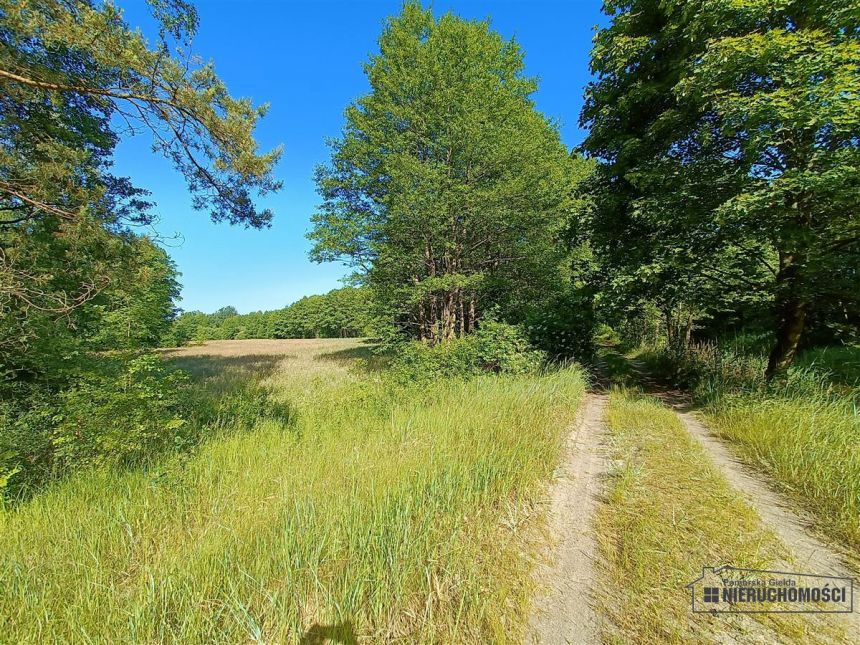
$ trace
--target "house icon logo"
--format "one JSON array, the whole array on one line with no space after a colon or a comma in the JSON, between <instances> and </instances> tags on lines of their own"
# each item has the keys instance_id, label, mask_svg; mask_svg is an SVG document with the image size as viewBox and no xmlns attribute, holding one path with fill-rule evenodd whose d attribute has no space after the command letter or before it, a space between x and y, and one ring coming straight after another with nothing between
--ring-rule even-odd
<instances>
[{"instance_id":1,"label":"house icon logo","mask_svg":"<svg viewBox=\"0 0 860 645\"><path fill-rule=\"evenodd\" d=\"M724 613L851 613L854 608L853 598L854 582L852 578L792 572L744 569L727 565L718 568L704 567L701 575L686 586L691 592L691 607L693 612Z\"/></svg>"}]
</instances>

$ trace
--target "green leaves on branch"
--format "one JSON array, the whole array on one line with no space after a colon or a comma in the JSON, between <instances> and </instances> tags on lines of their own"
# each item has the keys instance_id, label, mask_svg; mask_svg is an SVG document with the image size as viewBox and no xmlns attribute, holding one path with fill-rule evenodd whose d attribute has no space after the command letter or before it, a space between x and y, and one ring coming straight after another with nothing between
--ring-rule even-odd
<instances>
[{"instance_id":1,"label":"green leaves on branch","mask_svg":"<svg viewBox=\"0 0 860 645\"><path fill-rule=\"evenodd\" d=\"M393 321L406 335L436 342L474 330L483 312L502 301L506 292L532 299L545 288L547 275L558 270L564 254L557 243L578 163L570 158L554 126L535 110L530 96L537 88L535 80L524 75L522 52L515 41L505 41L484 22L469 22L448 13L438 19L412 1L387 24L379 42L379 51L365 67L372 91L347 108L347 122L341 137L333 142L331 162L317 171L317 185L324 202L313 218L311 257L318 261L341 260L356 269Z\"/></svg>"},{"instance_id":2,"label":"green leaves on branch","mask_svg":"<svg viewBox=\"0 0 860 645\"><path fill-rule=\"evenodd\" d=\"M592 248L606 270L600 290L618 293L621 302L641 297L669 312L686 305L707 315L734 308L754 296L771 306L775 342L769 375L789 365L809 317L825 319L839 311L844 318L858 315L857 255L860 250L860 231L855 214L860 203L860 111L857 107L860 97L860 15L852 3L823 0L787 0L780 2L626 0L605 3L613 24L597 33L591 63L597 78L588 88L581 121L591 129L583 148L602 162L595 183L593 209L581 212L580 223L590 230Z\"/></svg>"},{"instance_id":3,"label":"green leaves on branch","mask_svg":"<svg viewBox=\"0 0 860 645\"><path fill-rule=\"evenodd\" d=\"M4 148L0 176L0 211L9 210L29 219L48 212L65 219L99 211L105 200L124 198L128 217L148 218L148 204L136 198L140 191L119 191L107 170L113 147L121 137L145 131L153 137L153 149L171 160L186 179L197 209L208 209L213 220L259 227L269 224L271 211L257 209L252 198L280 188L271 173L281 151L259 153L252 132L266 108L253 106L249 99L233 99L211 64L200 64L186 46L197 23L196 12L185 2L162 0L153 3L155 16L161 21L161 37L154 47L124 22L121 12L113 5L77 0L68 3L57 0L1 0L2 22L0 29L0 78Z\"/></svg>"}]
</instances>

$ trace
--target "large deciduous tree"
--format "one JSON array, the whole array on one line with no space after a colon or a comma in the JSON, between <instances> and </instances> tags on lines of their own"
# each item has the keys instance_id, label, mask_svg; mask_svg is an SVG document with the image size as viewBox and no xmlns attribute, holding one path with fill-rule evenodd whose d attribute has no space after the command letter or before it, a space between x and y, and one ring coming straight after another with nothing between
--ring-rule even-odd
<instances>
[{"instance_id":1,"label":"large deciduous tree","mask_svg":"<svg viewBox=\"0 0 860 645\"><path fill-rule=\"evenodd\" d=\"M704 279L713 286L713 294L698 300L724 303L743 294L760 293L773 301L775 339L766 374L771 377L790 366L811 311L856 309L860 287L858 272L860 244L860 108L860 10L856 4L826 0L695 0L623 0L604 3L613 23L597 35L591 63L597 78L589 87L581 120L591 129L583 148L602 161L597 206L592 220L598 252L629 282L640 284L639 277L648 276L656 290L683 285L682 297L697 299L690 291Z\"/></svg>"},{"instance_id":2,"label":"large deciduous tree","mask_svg":"<svg viewBox=\"0 0 860 645\"><path fill-rule=\"evenodd\" d=\"M380 50L365 67L372 91L347 108L343 137L333 142L331 163L318 171L317 182L324 201L314 220L312 257L317 260L347 260L375 290L377 300L391 312L399 326L412 336L436 343L471 331L489 306L499 304L512 294L536 297L554 281L562 257L554 239L562 225L576 162L561 143L556 128L536 110L530 96L537 88L535 80L524 75L523 53L515 41L506 41L485 22L470 22L449 14L437 19L417 3L406 3L401 14L389 20L379 41Z\"/></svg>"}]
</instances>

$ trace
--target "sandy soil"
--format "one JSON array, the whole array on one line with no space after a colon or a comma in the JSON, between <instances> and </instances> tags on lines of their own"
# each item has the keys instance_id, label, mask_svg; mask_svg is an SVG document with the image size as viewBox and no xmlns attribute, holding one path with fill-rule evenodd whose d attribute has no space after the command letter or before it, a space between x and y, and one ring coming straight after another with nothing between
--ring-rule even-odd
<instances>
[{"instance_id":1,"label":"sandy soil","mask_svg":"<svg viewBox=\"0 0 860 645\"><path fill-rule=\"evenodd\" d=\"M574 643L583 645L600 642L600 620L592 608L591 593L597 549L592 524L592 517L598 505L604 477L609 468L609 461L605 454L603 418L607 395L587 394L579 419L567 438L564 457L551 490L549 517L550 529L554 537L553 552L547 562L537 571L539 590L529 622L528 640L533 643L550 644Z\"/></svg>"},{"instance_id":2,"label":"sandy soil","mask_svg":"<svg viewBox=\"0 0 860 645\"><path fill-rule=\"evenodd\" d=\"M758 513L764 525L776 534L794 556L793 566L799 572L854 578L856 583L860 582L857 575L844 561L844 557L835 549L817 538L810 530L811 519L792 502L768 486L766 478L735 458L726 444L712 434L708 428L689 412L678 411L679 417L691 435L697 439L733 487L743 494L748 502ZM849 629L857 638L856 642L860 642L860 613L856 610L850 614L833 614L845 620ZM855 591L860 586L855 584Z\"/></svg>"}]
</instances>

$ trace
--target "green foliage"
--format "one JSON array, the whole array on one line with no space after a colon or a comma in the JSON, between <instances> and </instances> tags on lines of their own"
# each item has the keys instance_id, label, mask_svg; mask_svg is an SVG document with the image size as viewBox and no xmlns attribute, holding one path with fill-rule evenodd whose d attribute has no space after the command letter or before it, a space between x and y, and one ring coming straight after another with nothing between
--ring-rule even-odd
<instances>
[{"instance_id":1,"label":"green foliage","mask_svg":"<svg viewBox=\"0 0 860 645\"><path fill-rule=\"evenodd\" d=\"M762 397L821 399L828 400L860 395L860 389L845 380L844 374L850 374L850 367L841 373L833 369L829 362L822 357L828 355L820 350L802 353L794 366L787 371L786 378L776 382L770 382L765 378L764 369L767 362L766 354L755 351L744 351L741 345L709 343L694 343L690 346L666 345L641 350L638 356L649 372L669 384L689 390L700 400L716 405L725 397L730 398L740 394ZM857 351L846 348L841 354L845 358L856 357Z\"/></svg>"},{"instance_id":2,"label":"green foliage","mask_svg":"<svg viewBox=\"0 0 860 645\"><path fill-rule=\"evenodd\" d=\"M369 336L374 334L378 328L374 303L368 288L345 287L320 295L307 296L280 310L238 314L234 307L223 307L211 315L196 311L182 313L174 320L169 329L162 337L163 344L170 346L180 346L192 341L279 338L340 338Z\"/></svg>"},{"instance_id":3,"label":"green foliage","mask_svg":"<svg viewBox=\"0 0 860 645\"><path fill-rule=\"evenodd\" d=\"M597 283L603 302L624 314L646 300L671 317L682 307L700 321L728 311L740 323L747 312L767 306L775 341L767 369L770 376L790 365L809 319L824 327L829 320L856 327L860 307L856 256L860 240L855 213L859 204L860 112L855 108L860 91L857 9L836 0L759 2L625 0L605 3L613 23L597 34L591 65L598 78L588 87L582 119L590 129L584 148L602 162L593 184L593 201L579 216L603 269Z\"/></svg>"},{"instance_id":4,"label":"green foliage","mask_svg":"<svg viewBox=\"0 0 860 645\"><path fill-rule=\"evenodd\" d=\"M44 386L38 387L31 384L14 383L5 385L0 394L0 460L0 500L5 496L16 497L20 492L33 488L37 483L49 480L53 472L53 447L51 442L57 409L56 394Z\"/></svg>"},{"instance_id":5,"label":"green foliage","mask_svg":"<svg viewBox=\"0 0 860 645\"><path fill-rule=\"evenodd\" d=\"M183 373L168 370L159 356L115 354L76 362L73 383L59 382L38 384L15 382L5 384L0 392L0 421L4 429L0 436L0 474L11 474L7 482L7 495L14 497L28 494L51 480L86 466L140 462L170 446L180 447L193 429L185 422L193 407L192 394Z\"/></svg>"},{"instance_id":6,"label":"green foliage","mask_svg":"<svg viewBox=\"0 0 860 645\"><path fill-rule=\"evenodd\" d=\"M96 466L115 463L124 465L141 463L171 447L180 447L191 440L192 429L186 420L190 411L189 381L183 373L169 370L160 356L142 355L119 364L111 363L112 369L85 374L76 384L60 393L52 441L54 449L53 459L58 473L64 473L79 467Z\"/></svg>"},{"instance_id":7,"label":"green foliage","mask_svg":"<svg viewBox=\"0 0 860 645\"><path fill-rule=\"evenodd\" d=\"M388 318L409 336L439 342L475 329L482 314L495 306L540 300L562 265L565 252L554 242L562 227L571 187L581 168L581 160L569 156L555 127L535 109L531 96L538 84L524 74L523 54L515 41L506 41L485 22L469 22L449 13L437 19L415 2L407 2L399 15L389 20L379 40L379 51L365 67L371 91L348 107L343 135L332 144L331 162L317 171L317 185L324 202L313 218L311 258L318 261L342 260L362 274Z\"/></svg>"},{"instance_id":8,"label":"green foliage","mask_svg":"<svg viewBox=\"0 0 860 645\"><path fill-rule=\"evenodd\" d=\"M325 338L369 336L373 333L375 326L375 315L373 299L369 289L362 288L347 287L330 291L326 294L305 297L278 312L274 334L275 338Z\"/></svg>"},{"instance_id":9,"label":"green foliage","mask_svg":"<svg viewBox=\"0 0 860 645\"><path fill-rule=\"evenodd\" d=\"M594 351L594 319L592 305L586 290L571 290L570 293L557 295L538 306L531 307L526 316L524 325L531 343L544 352L554 360L564 360L575 359L579 361L586 361L592 358Z\"/></svg>"},{"instance_id":10,"label":"green foliage","mask_svg":"<svg viewBox=\"0 0 860 645\"><path fill-rule=\"evenodd\" d=\"M176 368L157 354L114 353L108 356L92 357L76 365L74 382L37 385L13 382L0 390L0 498L25 498L52 481L86 468L142 466L170 452L182 454L194 449L202 440L224 430L245 431L264 419L274 419L286 425L292 424L292 413L288 405L270 400L270 391L255 379L229 380L219 377L193 383L185 372Z\"/></svg>"},{"instance_id":11,"label":"green foliage","mask_svg":"<svg viewBox=\"0 0 860 645\"><path fill-rule=\"evenodd\" d=\"M486 319L477 330L465 337L432 346L419 341L406 342L398 347L396 357L392 363L392 371L399 380L416 381L445 378L468 378L488 373L517 374L535 373L546 363L546 354L534 348L529 342L524 330L516 326Z\"/></svg>"},{"instance_id":12,"label":"green foliage","mask_svg":"<svg viewBox=\"0 0 860 645\"><path fill-rule=\"evenodd\" d=\"M178 298L180 290L175 267L166 252L146 238L133 237L128 242L127 262L117 267L111 283L101 295L92 301L92 321L90 328L88 345L99 350L123 349L128 350L157 346L169 328L175 315L174 301Z\"/></svg>"},{"instance_id":13,"label":"green foliage","mask_svg":"<svg viewBox=\"0 0 860 645\"><path fill-rule=\"evenodd\" d=\"M156 46L150 46L139 31L126 24L120 10L112 4L75 0L3 0L0 7L3 19L0 29L0 80L2 103L0 129L5 144L0 155L0 211L25 220L52 215L68 221L102 210L113 216L145 217L149 206L128 181L109 175L109 158L122 134L139 131L151 133L155 150L167 158L185 176L197 209L209 208L212 219L258 227L266 225L272 216L268 210L257 211L252 198L254 193L264 194L280 186L270 175L280 151L259 154L252 132L266 108L255 108L250 100L232 98L210 64L200 64L187 48L197 27L197 14L188 2L156 0L149 3L161 28Z\"/></svg>"},{"instance_id":14,"label":"green foliage","mask_svg":"<svg viewBox=\"0 0 860 645\"><path fill-rule=\"evenodd\" d=\"M77 374L90 351L141 348L156 345L174 315L173 302L178 290L176 269L154 240L134 233L135 227L155 221L146 191L111 173L113 149L129 133L147 132L153 137L153 149L167 158L185 176L196 208L208 209L213 220L265 227L273 214L256 208L253 198L279 188L271 173L280 152L259 154L252 133L263 110L230 95L210 64L201 65L187 49L198 20L193 7L183 0L151 0L150 5L160 28L158 42L152 46L123 20L122 12L111 3L82 0L0 0L0 235L0 383L25 401L30 395L6 382L39 383L52 393L77 380Z\"/></svg>"}]
</instances>

